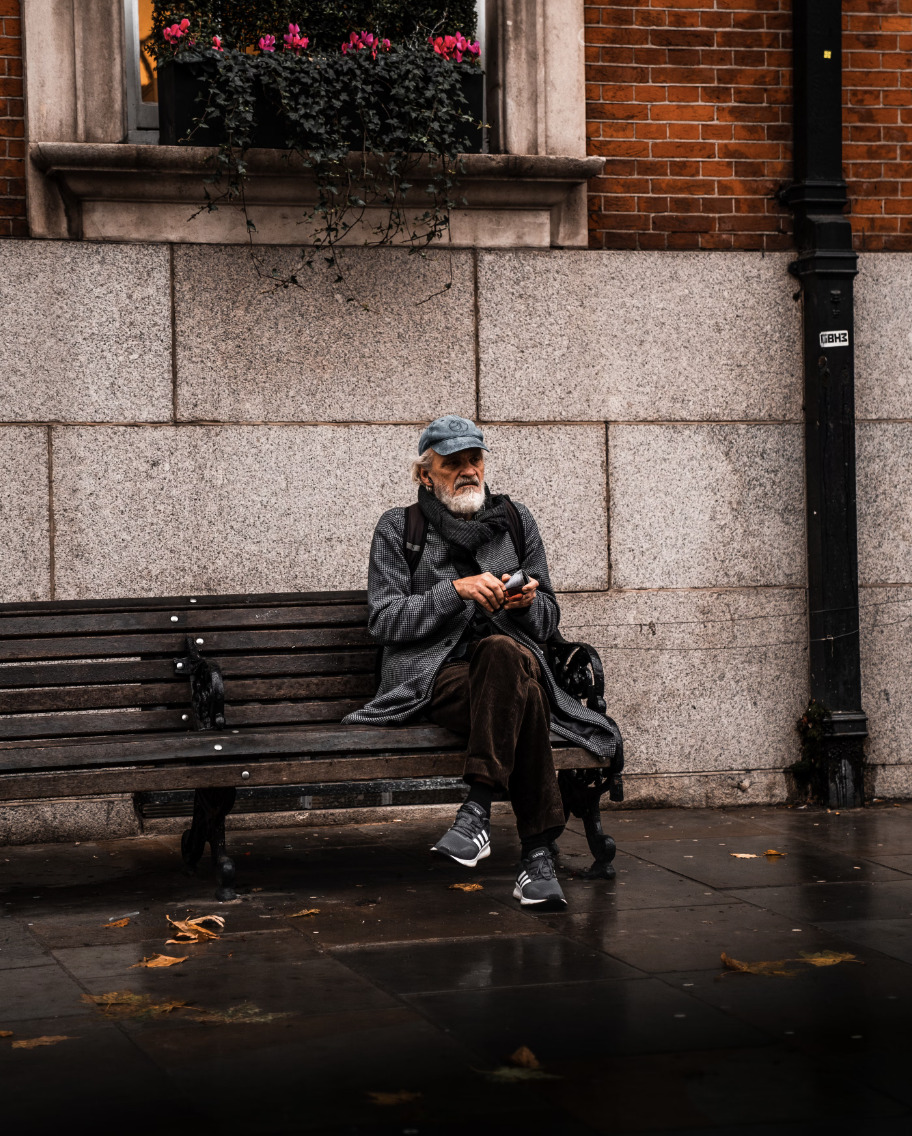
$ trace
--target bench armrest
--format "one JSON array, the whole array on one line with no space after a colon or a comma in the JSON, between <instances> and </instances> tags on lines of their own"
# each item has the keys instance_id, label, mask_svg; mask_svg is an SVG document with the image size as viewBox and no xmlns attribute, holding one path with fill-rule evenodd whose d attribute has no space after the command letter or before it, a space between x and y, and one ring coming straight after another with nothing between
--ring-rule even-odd
<instances>
[{"instance_id":1,"label":"bench armrest","mask_svg":"<svg viewBox=\"0 0 912 1136\"><path fill-rule=\"evenodd\" d=\"M604 699L604 674L601 659L596 649L588 644L580 642L568 642L558 632L546 643L546 656L556 684L572 697L585 702L586 708L606 715L606 703Z\"/></svg>"},{"instance_id":2,"label":"bench armrest","mask_svg":"<svg viewBox=\"0 0 912 1136\"><path fill-rule=\"evenodd\" d=\"M197 729L223 728L226 724L224 712L224 684L222 674L218 664L203 657L200 653L192 635L186 635L187 655L174 661L175 673L189 678L191 703L195 716Z\"/></svg>"}]
</instances>

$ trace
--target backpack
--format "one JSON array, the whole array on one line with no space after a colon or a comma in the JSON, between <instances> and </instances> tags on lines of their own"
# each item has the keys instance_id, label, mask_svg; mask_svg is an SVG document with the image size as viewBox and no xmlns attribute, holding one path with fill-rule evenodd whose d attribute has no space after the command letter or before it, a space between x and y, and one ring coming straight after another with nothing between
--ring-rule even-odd
<instances>
[{"instance_id":1,"label":"backpack","mask_svg":"<svg viewBox=\"0 0 912 1136\"><path fill-rule=\"evenodd\" d=\"M406 519L403 542L403 552L411 574L413 575L420 560L426 542L428 522L422 511L419 503L415 502L405 509ZM516 507L510 499L505 498L508 528L521 567L525 559L526 553L525 533L522 520Z\"/></svg>"}]
</instances>

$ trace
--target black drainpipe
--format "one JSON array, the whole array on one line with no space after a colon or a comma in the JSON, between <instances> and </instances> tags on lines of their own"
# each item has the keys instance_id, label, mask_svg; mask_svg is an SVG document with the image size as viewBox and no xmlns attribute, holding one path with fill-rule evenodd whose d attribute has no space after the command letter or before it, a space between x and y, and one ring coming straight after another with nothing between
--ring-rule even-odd
<instances>
[{"instance_id":1,"label":"black drainpipe","mask_svg":"<svg viewBox=\"0 0 912 1136\"><path fill-rule=\"evenodd\" d=\"M794 181L781 192L782 200L793 210L798 257L789 269L800 281L803 300L804 393L806 462L809 668L811 698L828 713L821 753L823 777L817 791L833 807L863 805L863 746L868 722L861 708L855 453L853 284L857 269L850 222L844 211L849 199L842 171L841 3L836 0L793 0L794 113Z\"/></svg>"}]
</instances>

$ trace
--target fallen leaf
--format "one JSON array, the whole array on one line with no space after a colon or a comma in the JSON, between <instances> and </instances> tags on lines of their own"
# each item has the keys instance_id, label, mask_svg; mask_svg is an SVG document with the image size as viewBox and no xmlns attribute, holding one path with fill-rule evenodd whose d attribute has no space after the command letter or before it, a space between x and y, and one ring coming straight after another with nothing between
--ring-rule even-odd
<instances>
[{"instance_id":1,"label":"fallen leaf","mask_svg":"<svg viewBox=\"0 0 912 1136\"><path fill-rule=\"evenodd\" d=\"M185 920L173 920L170 916L166 916L168 923L178 931L177 937L166 941L166 945L173 944L195 943L219 938L218 934L205 925L213 922L221 931L226 923L223 917L214 915L196 917Z\"/></svg>"},{"instance_id":2,"label":"fallen leaf","mask_svg":"<svg viewBox=\"0 0 912 1136\"><path fill-rule=\"evenodd\" d=\"M527 1046L520 1046L509 1058L510 1064L519 1067L530 1069L540 1069L540 1063L532 1051Z\"/></svg>"},{"instance_id":3,"label":"fallen leaf","mask_svg":"<svg viewBox=\"0 0 912 1136\"><path fill-rule=\"evenodd\" d=\"M320 909L303 909L294 913L293 913L288 916L290 918L307 917L314 916L320 913Z\"/></svg>"},{"instance_id":4,"label":"fallen leaf","mask_svg":"<svg viewBox=\"0 0 912 1136\"><path fill-rule=\"evenodd\" d=\"M771 849L767 849L764 853L765 856L770 857L782 857L787 856L787 853L781 852Z\"/></svg>"},{"instance_id":5,"label":"fallen leaf","mask_svg":"<svg viewBox=\"0 0 912 1136\"><path fill-rule=\"evenodd\" d=\"M757 858L756 854L744 853L730 853L731 857L742 859L748 859Z\"/></svg>"},{"instance_id":6,"label":"fallen leaf","mask_svg":"<svg viewBox=\"0 0 912 1136\"><path fill-rule=\"evenodd\" d=\"M394 1092L368 1092L367 1095L374 1104L382 1106L393 1106L401 1104L411 1103L421 1099L422 1095L420 1092L412 1092L404 1090Z\"/></svg>"},{"instance_id":7,"label":"fallen leaf","mask_svg":"<svg viewBox=\"0 0 912 1136\"><path fill-rule=\"evenodd\" d=\"M535 1069L513 1066L503 1066L487 1071L480 1071L482 1076L491 1081L502 1082L517 1082L543 1080L551 1080L562 1079L556 1075L547 1073L540 1069Z\"/></svg>"},{"instance_id":8,"label":"fallen leaf","mask_svg":"<svg viewBox=\"0 0 912 1136\"><path fill-rule=\"evenodd\" d=\"M179 999L156 1003L151 995L134 994L130 990L99 995L82 994L82 1000L94 1005L107 1016L146 1019L161 1017L178 1009L182 1009L189 1004Z\"/></svg>"},{"instance_id":9,"label":"fallen leaf","mask_svg":"<svg viewBox=\"0 0 912 1136\"><path fill-rule=\"evenodd\" d=\"M845 962L858 962L863 965L855 955L847 952L827 951L812 953L800 951L801 961L816 967L826 967Z\"/></svg>"},{"instance_id":10,"label":"fallen leaf","mask_svg":"<svg viewBox=\"0 0 912 1136\"><path fill-rule=\"evenodd\" d=\"M102 925L107 928L121 928L127 926L130 922L130 917L125 917Z\"/></svg>"},{"instance_id":11,"label":"fallen leaf","mask_svg":"<svg viewBox=\"0 0 912 1136\"><path fill-rule=\"evenodd\" d=\"M13 1036L13 1031L4 1030L0 1030L0 1038L7 1038Z\"/></svg>"},{"instance_id":12,"label":"fallen leaf","mask_svg":"<svg viewBox=\"0 0 912 1136\"><path fill-rule=\"evenodd\" d=\"M130 969L139 967L150 968L160 968L169 967L187 961L189 956L181 957L168 956L162 954L158 954L148 958L144 958L139 962L131 966Z\"/></svg>"},{"instance_id":13,"label":"fallen leaf","mask_svg":"<svg viewBox=\"0 0 912 1136\"><path fill-rule=\"evenodd\" d=\"M476 883L456 883L449 885L449 890L460 890L464 892L474 892L483 890L483 885Z\"/></svg>"},{"instance_id":14,"label":"fallen leaf","mask_svg":"<svg viewBox=\"0 0 912 1136\"><path fill-rule=\"evenodd\" d=\"M738 960L722 952L721 961L726 968L737 972L768 976L794 976L796 972L785 965L794 960L785 959L781 960L765 961L751 963Z\"/></svg>"},{"instance_id":15,"label":"fallen leaf","mask_svg":"<svg viewBox=\"0 0 912 1136\"><path fill-rule=\"evenodd\" d=\"M31 1049L39 1047L53 1045L65 1040L71 1039L66 1035L48 1035L35 1038L18 1040L12 1043L12 1048L23 1049Z\"/></svg>"}]
</instances>

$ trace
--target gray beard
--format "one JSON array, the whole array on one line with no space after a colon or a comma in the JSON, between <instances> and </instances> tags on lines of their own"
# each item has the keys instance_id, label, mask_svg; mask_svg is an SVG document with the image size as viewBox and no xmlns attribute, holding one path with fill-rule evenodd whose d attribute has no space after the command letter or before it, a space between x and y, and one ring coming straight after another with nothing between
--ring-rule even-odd
<instances>
[{"instance_id":1,"label":"gray beard","mask_svg":"<svg viewBox=\"0 0 912 1136\"><path fill-rule=\"evenodd\" d=\"M484 483L480 486L464 490L451 494L444 486L434 485L434 493L438 500L453 514L460 517L472 517L483 507L485 500Z\"/></svg>"}]
</instances>

